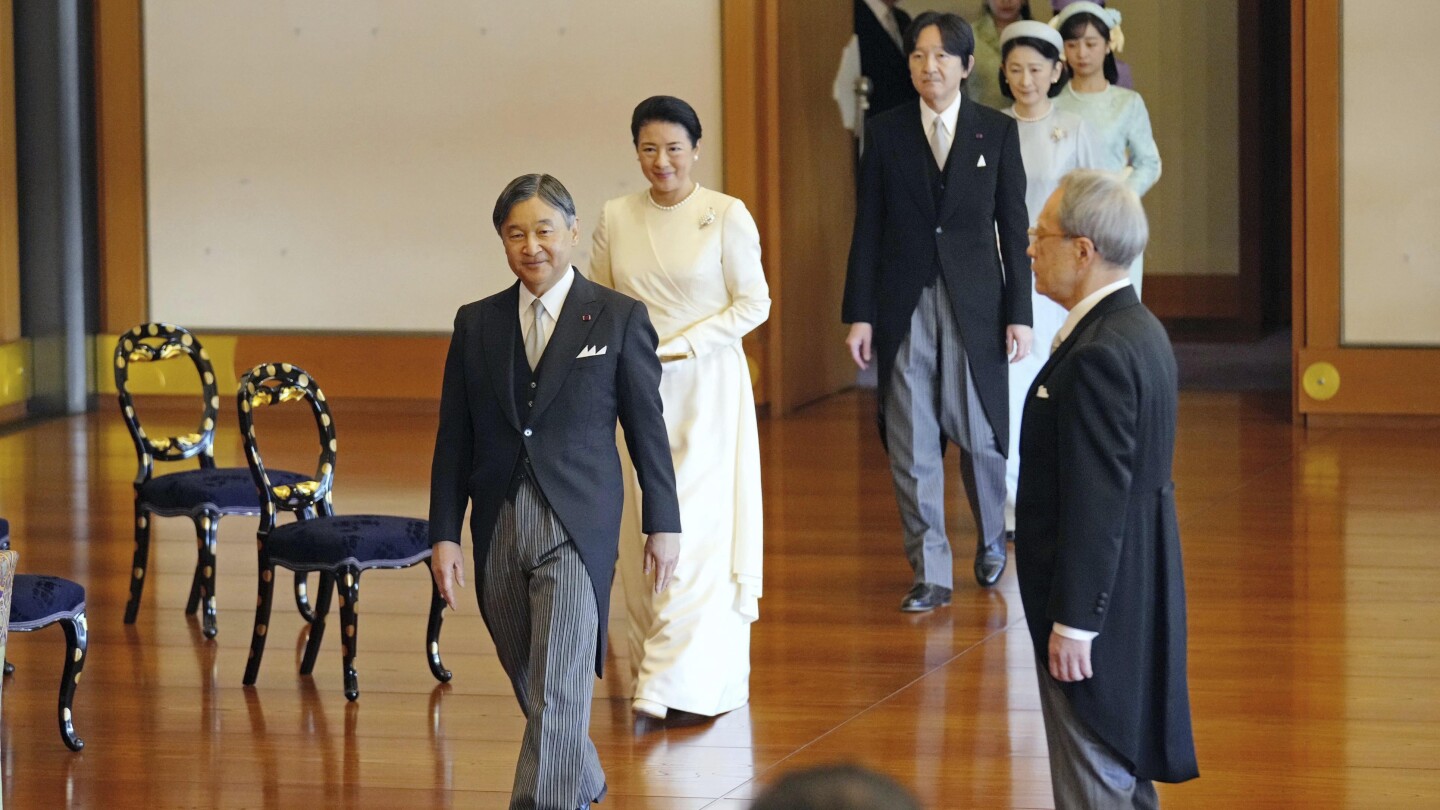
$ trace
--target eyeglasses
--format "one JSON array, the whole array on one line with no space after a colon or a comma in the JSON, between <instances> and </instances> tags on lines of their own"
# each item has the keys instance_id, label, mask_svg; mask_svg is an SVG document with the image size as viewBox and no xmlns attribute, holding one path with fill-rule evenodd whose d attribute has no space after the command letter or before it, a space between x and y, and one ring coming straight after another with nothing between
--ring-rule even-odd
<instances>
[{"instance_id":1,"label":"eyeglasses","mask_svg":"<svg viewBox=\"0 0 1440 810\"><path fill-rule=\"evenodd\" d=\"M1031 241L1037 241L1047 238L1055 237L1067 239L1072 239L1076 236L1060 232L1044 232L1037 228L1033 227L1026 230Z\"/></svg>"}]
</instances>

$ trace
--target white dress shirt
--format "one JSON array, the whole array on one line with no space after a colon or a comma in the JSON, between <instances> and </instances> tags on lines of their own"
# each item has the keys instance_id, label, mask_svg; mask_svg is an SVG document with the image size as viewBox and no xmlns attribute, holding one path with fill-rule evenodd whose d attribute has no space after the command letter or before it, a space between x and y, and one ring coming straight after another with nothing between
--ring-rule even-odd
<instances>
[{"instance_id":1,"label":"white dress shirt","mask_svg":"<svg viewBox=\"0 0 1440 810\"><path fill-rule=\"evenodd\" d=\"M539 297L541 304L547 315L546 328L541 337L541 354L555 330L563 305L573 284L576 271L572 265L565 273L549 290ZM523 282L519 286L519 300L518 315L523 337L533 328L531 306L537 298Z\"/></svg>"},{"instance_id":2,"label":"white dress shirt","mask_svg":"<svg viewBox=\"0 0 1440 810\"><path fill-rule=\"evenodd\" d=\"M1069 336L1081 320L1102 300L1109 295L1132 284L1127 277L1096 290L1081 300L1069 313L1066 320L1058 332L1052 346L1052 354ZM1054 633L1063 637L1079 640L1092 640L1100 633L1071 627L1055 621L1052 627Z\"/></svg>"}]
</instances>

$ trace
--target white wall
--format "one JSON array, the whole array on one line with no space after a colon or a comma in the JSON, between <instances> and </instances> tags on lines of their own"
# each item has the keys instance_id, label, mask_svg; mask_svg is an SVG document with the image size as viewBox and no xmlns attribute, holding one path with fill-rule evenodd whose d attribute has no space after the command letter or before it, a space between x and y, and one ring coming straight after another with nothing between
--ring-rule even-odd
<instances>
[{"instance_id":1,"label":"white wall","mask_svg":"<svg viewBox=\"0 0 1440 810\"><path fill-rule=\"evenodd\" d=\"M541 170L558 176L576 197L584 233L577 262L584 269L591 228L603 200L645 187L630 144L629 113L640 99L660 92L680 96L695 105L705 127L699 182L718 189L722 175L720 0L657 3L639 0L205 0L145 0L144 13L151 315L201 329L449 331L455 308L513 282L489 219L496 195L517 174Z\"/></svg>"},{"instance_id":2,"label":"white wall","mask_svg":"<svg viewBox=\"0 0 1440 810\"><path fill-rule=\"evenodd\" d=\"M1431 26L1395 24L1399 20L1417 20L1414 0L1371 0L1342 4L1342 343L1346 345L1440 346L1440 180L1440 150L1436 150L1440 124L1440 94L1433 85L1434 44Z\"/></svg>"}]
</instances>

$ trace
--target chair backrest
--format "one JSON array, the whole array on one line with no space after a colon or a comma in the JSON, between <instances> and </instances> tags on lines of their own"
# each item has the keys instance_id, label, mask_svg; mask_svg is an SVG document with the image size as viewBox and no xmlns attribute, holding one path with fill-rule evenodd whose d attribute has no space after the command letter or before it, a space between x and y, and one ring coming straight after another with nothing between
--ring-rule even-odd
<instances>
[{"instance_id":1,"label":"chair backrest","mask_svg":"<svg viewBox=\"0 0 1440 810\"><path fill-rule=\"evenodd\" d=\"M337 447L334 423L324 393L304 370L287 363L257 365L242 378L237 394L239 421L247 461L261 498L262 510L259 534L264 537L274 528L278 510L290 511L301 517L316 513L331 514L332 490ZM271 485L260 454L254 426L254 410L274 404L302 400L309 402L315 421L320 447L315 479L291 485Z\"/></svg>"},{"instance_id":2,"label":"chair backrest","mask_svg":"<svg viewBox=\"0 0 1440 810\"><path fill-rule=\"evenodd\" d=\"M136 448L139 466L135 483L137 487L151 478L154 461L179 461L198 456L202 468L214 468L214 437L219 405L217 380L207 352L189 331L173 324L147 323L135 327L119 337L114 356L115 380L121 412ZM161 361L184 355L190 357L201 380L203 405L198 431L186 435L157 438L148 438L140 422L128 386L130 368L135 364Z\"/></svg>"}]
</instances>

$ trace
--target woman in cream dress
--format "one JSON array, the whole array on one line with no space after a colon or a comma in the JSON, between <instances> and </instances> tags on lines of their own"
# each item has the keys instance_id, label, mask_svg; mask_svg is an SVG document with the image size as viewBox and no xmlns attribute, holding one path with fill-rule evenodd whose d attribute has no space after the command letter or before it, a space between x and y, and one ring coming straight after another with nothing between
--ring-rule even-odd
<instances>
[{"instance_id":1,"label":"woman in cream dress","mask_svg":"<svg viewBox=\"0 0 1440 810\"><path fill-rule=\"evenodd\" d=\"M632 708L640 714L663 719L670 709L714 717L748 702L750 624L757 619L761 585L762 520L758 438L751 377L740 339L767 319L771 300L762 268L758 229L741 200L699 186L689 175L699 157L700 123L689 103L659 95L640 103L631 120L639 164L651 187L607 202L595 227L591 279L644 302L659 337L663 374L660 388L674 461L681 512L682 538L680 560L669 589L657 595L643 567L638 484L625 452L627 494L622 521L618 570L629 626L617 649L627 651L636 668Z\"/></svg>"},{"instance_id":2,"label":"woman in cream dress","mask_svg":"<svg viewBox=\"0 0 1440 810\"><path fill-rule=\"evenodd\" d=\"M1035 226L1040 211L1064 175L1075 168L1098 168L1088 126L1078 114L1059 109L1052 99L1062 92L1067 78L1061 56L1064 45L1059 33L1044 23L1025 20L1007 26L1001 36L1002 67L998 73L1006 96L1015 103L1003 111L1017 120L1023 161L1026 172L1026 201L1031 228ZM1009 408L1011 425L1019 425L1026 395L1033 380L1050 355L1051 343L1068 315L1063 307L1036 291L1032 283L1033 339L1031 354L1009 366ZM1012 430L1007 461L1006 528L1013 532L1015 499L1019 472L1019 430Z\"/></svg>"}]
</instances>

